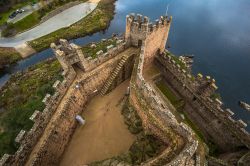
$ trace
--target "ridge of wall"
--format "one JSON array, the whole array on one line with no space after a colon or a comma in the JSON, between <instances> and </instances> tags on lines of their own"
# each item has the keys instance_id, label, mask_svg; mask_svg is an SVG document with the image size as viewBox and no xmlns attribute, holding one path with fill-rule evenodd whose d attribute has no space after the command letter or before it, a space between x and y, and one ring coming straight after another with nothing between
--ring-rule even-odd
<instances>
[{"instance_id":1,"label":"ridge of wall","mask_svg":"<svg viewBox=\"0 0 250 166\"><path fill-rule=\"evenodd\" d=\"M76 64L85 71L90 71L92 70L101 64L113 58L120 53L124 51L128 47L125 42L126 41L121 40L117 40L116 44L118 44L115 46L111 45L107 46L107 52L103 53L105 51L101 50L96 53L96 58L88 57L86 58L81 49L81 47L73 43L69 43L68 41L64 39L60 39L60 45L56 45L52 42L51 47L52 48L57 58L61 64L64 70L68 70L73 64Z\"/></svg>"},{"instance_id":2,"label":"ridge of wall","mask_svg":"<svg viewBox=\"0 0 250 166\"><path fill-rule=\"evenodd\" d=\"M209 113L209 115L213 115L216 118L222 123L226 125L231 133L236 138L243 144L250 149L250 134L244 128L248 125L241 120L234 120L232 116L235 114L229 109L223 108L223 103L218 98L214 99L211 97L215 92L217 88L214 78L213 80L209 75L205 77L201 74L199 74L195 77L191 76L191 74L182 69L168 53L164 53L166 54L161 54L157 56L157 61L161 63L165 68L164 72L169 71L173 76L172 78L178 82L183 87L178 91L186 92L186 96L191 99L196 99L192 103L198 108L200 108L200 110L204 110L203 114ZM232 141L228 143L230 144L237 143ZM217 130L219 129L214 129ZM225 131L220 131L223 132ZM222 138L217 138L220 139Z\"/></svg>"},{"instance_id":3,"label":"ridge of wall","mask_svg":"<svg viewBox=\"0 0 250 166\"><path fill-rule=\"evenodd\" d=\"M46 134L42 140L36 144L38 144L37 149L29 159L28 163L25 164L30 166L49 165L58 165L65 149L67 146L74 131L77 126L77 122L75 119L76 115L80 114L84 109L84 107L92 97L96 95L100 90L107 79L118 63L122 56L115 56L114 58L109 60L96 68L88 72L83 72L82 75L77 74L77 79L71 85L67 85L71 87L70 88L67 93L67 97L64 97L64 102L60 104L60 105L56 112L56 117L54 114L52 121L50 122L52 125L51 127L46 129Z\"/></svg>"},{"instance_id":4,"label":"ridge of wall","mask_svg":"<svg viewBox=\"0 0 250 166\"><path fill-rule=\"evenodd\" d=\"M132 76L130 85L131 90L130 95L130 101L137 111L143 122L144 128L152 132L157 135L165 142L170 145L164 151L164 152L154 159L146 162L145 165L163 164L172 165L184 165L188 162L192 162L192 159L196 152L198 146L198 142L193 132L187 125L183 123L179 123L174 116L168 109L167 105L164 103L163 99L159 96L157 91L148 83L144 79L142 74L144 62L144 54L145 52L143 43L139 60L135 66Z\"/></svg>"},{"instance_id":5,"label":"ridge of wall","mask_svg":"<svg viewBox=\"0 0 250 166\"><path fill-rule=\"evenodd\" d=\"M4 155L0 161L0 166L11 165L24 165L28 157L36 143L39 139L50 120L56 109L56 107L63 97L68 88L68 87L72 82L74 80L75 76L76 75L74 71L69 71L67 72L63 72L63 75L64 79L61 83L58 79L54 84L53 87L55 91L54 95L46 94L45 99L44 97L43 101L45 104L45 109L41 112L37 110L36 110L30 118L34 123L33 127L28 131L22 130L21 130L17 136L16 135L15 141L21 145L19 147L15 154L11 155L7 154L4 154Z\"/></svg>"}]
</instances>

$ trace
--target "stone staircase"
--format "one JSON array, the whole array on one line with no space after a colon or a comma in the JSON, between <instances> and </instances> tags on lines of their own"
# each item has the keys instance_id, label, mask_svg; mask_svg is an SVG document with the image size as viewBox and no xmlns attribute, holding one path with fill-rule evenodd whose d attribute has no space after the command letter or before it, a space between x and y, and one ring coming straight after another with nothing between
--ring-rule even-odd
<instances>
[{"instance_id":1,"label":"stone staircase","mask_svg":"<svg viewBox=\"0 0 250 166\"><path fill-rule=\"evenodd\" d=\"M105 95L107 93L111 86L113 82L118 75L123 66L129 57L128 55L123 55L120 61L114 70L111 74L110 76L105 83L100 93L101 95Z\"/></svg>"}]
</instances>

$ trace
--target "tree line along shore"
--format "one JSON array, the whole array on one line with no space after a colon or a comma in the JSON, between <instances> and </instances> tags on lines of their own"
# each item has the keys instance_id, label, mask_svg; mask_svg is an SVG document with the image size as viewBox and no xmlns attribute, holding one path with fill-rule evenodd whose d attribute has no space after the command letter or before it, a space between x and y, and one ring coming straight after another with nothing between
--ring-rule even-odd
<instances>
[{"instance_id":1,"label":"tree line along shore","mask_svg":"<svg viewBox=\"0 0 250 166\"><path fill-rule=\"evenodd\" d=\"M57 43L60 38L70 39L87 36L99 31L105 30L109 25L110 22L113 18L115 6L114 5L115 0L101 0L98 4L95 10L84 18L69 27L60 29L54 32L39 38L32 41L28 42L29 45L38 52L43 50L49 48L50 43L54 42ZM18 60L22 59L19 53L14 49L10 48L6 48L0 47L0 70L4 68L7 65L17 62ZM82 0L85 1L87 0Z\"/></svg>"}]
</instances>

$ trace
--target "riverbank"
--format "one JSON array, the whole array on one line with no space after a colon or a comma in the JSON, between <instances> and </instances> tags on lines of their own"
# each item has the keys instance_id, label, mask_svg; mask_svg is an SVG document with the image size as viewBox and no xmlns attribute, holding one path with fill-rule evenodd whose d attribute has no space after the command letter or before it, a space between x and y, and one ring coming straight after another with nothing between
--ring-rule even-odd
<instances>
[{"instance_id":1,"label":"riverbank","mask_svg":"<svg viewBox=\"0 0 250 166\"><path fill-rule=\"evenodd\" d=\"M6 66L10 65L22 59L22 57L25 58L31 53L34 53L34 50L30 51L29 50L30 47L21 47L22 53L24 52L24 55L22 55L16 50L12 48L10 48L0 47L0 69L2 68L3 70L4 66ZM89 25L86 31L94 33L95 32L105 29L108 25L109 24L105 22L104 25L105 23L104 27L102 24L99 28L98 25L91 25L91 18L88 19L88 21L84 21L85 19L84 17L80 22L80 29L83 29L86 27L81 24L88 22L88 26ZM43 41L43 38L45 38L46 40L47 36L41 38L42 42L43 43L36 43L41 41L37 41L32 42L34 46L39 47L43 47L42 49L37 49L35 50L40 50L45 49L45 47L49 47L49 44L51 43L46 43L48 41L47 40ZM115 8L114 7L112 2L115 0L103 0L106 2L101 2L104 4L102 8L102 10L106 10L106 8L104 7L109 6L107 9L108 10L110 10L110 7L111 7ZM114 10L113 8L112 12L112 16L111 15L107 18L106 16L104 17L105 14L103 12L102 17L100 14L100 20L110 21L113 16ZM67 32L74 33L74 29L79 29L75 26L71 26L68 31L67 28L65 28L58 33L63 33L60 35L63 35L65 29ZM97 3L100 1L98 0L91 0L89 2L93 3ZM57 34L57 39L62 38L67 38L59 35L58 35ZM48 42L55 42L55 40L51 39L50 38ZM77 35L81 36L81 34L80 32L76 32ZM25 50L28 50L28 54L26 54L27 51ZM43 46L45 43L47 44L45 45L47 46ZM85 1L87 0L82 0L82 2ZM52 15L53 15L53 13L49 13ZM108 5L106 4L107 2L108 4ZM71 38L70 35L69 38ZM97 16L96 14L95 17ZM53 32L52 35L54 34Z\"/></svg>"},{"instance_id":2,"label":"riverbank","mask_svg":"<svg viewBox=\"0 0 250 166\"><path fill-rule=\"evenodd\" d=\"M2 31L2 36L7 37L15 36L15 35L23 32L33 28L44 22L50 18L63 11L78 4L86 2L88 0L66 0L64 1L53 1L39 9L39 10L34 11L34 12L20 20L15 23L8 23L6 28Z\"/></svg>"},{"instance_id":3,"label":"riverbank","mask_svg":"<svg viewBox=\"0 0 250 166\"><path fill-rule=\"evenodd\" d=\"M110 22L113 18L115 6L114 5L115 0L101 0L98 4L95 10L87 16L78 22L74 24L69 27L60 29L56 31L45 36L39 38L32 41L28 42L29 45L37 51L41 51L49 47L51 43L56 42L60 39L63 38L69 40L75 38L82 37L93 34L93 33L104 30L109 26Z\"/></svg>"},{"instance_id":4,"label":"riverbank","mask_svg":"<svg viewBox=\"0 0 250 166\"><path fill-rule=\"evenodd\" d=\"M29 118L36 109L41 111L44 107L42 100L47 93L52 94L54 91L52 87L53 83L57 80L62 78L60 74L62 71L61 67L58 61L54 59L50 59L44 62L43 62L31 67L27 70L23 72L12 75L10 79L6 85L1 88L0 95L0 134L0 159L4 153L13 154L16 150L18 146L14 140L17 135L21 129L28 130L33 125Z\"/></svg>"},{"instance_id":5,"label":"riverbank","mask_svg":"<svg viewBox=\"0 0 250 166\"><path fill-rule=\"evenodd\" d=\"M22 59L20 54L13 48L6 48L0 47L0 71L4 69L6 65L7 66L11 64L16 63L18 61Z\"/></svg>"}]
</instances>

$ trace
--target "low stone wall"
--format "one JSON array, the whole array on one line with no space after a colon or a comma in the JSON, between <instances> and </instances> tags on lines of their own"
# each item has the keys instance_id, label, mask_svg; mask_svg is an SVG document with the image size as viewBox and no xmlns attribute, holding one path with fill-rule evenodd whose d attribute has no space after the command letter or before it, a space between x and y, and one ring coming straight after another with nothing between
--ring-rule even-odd
<instances>
[{"instance_id":1,"label":"low stone wall","mask_svg":"<svg viewBox=\"0 0 250 166\"><path fill-rule=\"evenodd\" d=\"M47 130L46 135L42 136L44 141L39 141L37 145L37 150L32 152L34 154L30 158L28 163L25 164L30 165L35 165L33 166L42 165L58 165L61 157L77 125L75 118L76 114L77 115L82 113L84 107L92 97L98 93L107 79L118 63L122 56L116 56L116 57L108 61L95 69L91 71L78 76L78 80L73 84L71 86L67 93L67 97L64 101L63 105L57 109L56 113L50 121L52 127L45 129ZM46 100L45 98L46 103L50 101L48 95ZM70 83L66 86L69 87Z\"/></svg>"},{"instance_id":2,"label":"low stone wall","mask_svg":"<svg viewBox=\"0 0 250 166\"><path fill-rule=\"evenodd\" d=\"M84 63L86 70L88 71L92 70L101 64L102 64L107 61L113 58L120 53L127 49L128 47L124 41L118 39L117 44L114 48L112 45L107 47L107 51L105 54L104 51L99 51L99 53L96 58L88 57Z\"/></svg>"},{"instance_id":3,"label":"low stone wall","mask_svg":"<svg viewBox=\"0 0 250 166\"><path fill-rule=\"evenodd\" d=\"M57 108L57 106L60 102L64 96L69 86L72 82L74 79L76 74L72 71L71 71L67 73L63 73L64 78L64 82L56 81L53 87L55 88L55 92L53 96L49 94L46 95L43 101L46 105L45 109L41 112L36 110L30 118L34 123L33 127L28 131L21 130L19 134L17 136L15 140L18 143L20 143L20 146L17 151L14 155L5 154L2 158L0 162L0 166L17 165L24 165L29 155L39 139L43 133L52 116Z\"/></svg>"},{"instance_id":4,"label":"low stone wall","mask_svg":"<svg viewBox=\"0 0 250 166\"><path fill-rule=\"evenodd\" d=\"M193 162L191 157L195 154L198 144L198 142L195 137L193 131L189 127L182 123L179 123L169 109L161 97L157 94L158 92L148 83L144 79L142 74L144 62L144 44L141 49L141 53L138 61L136 62L132 76L130 86L131 90L130 95L130 101L131 103L137 111L142 120L144 128L159 137L161 140L169 145L162 154L157 157L156 158L146 162L145 165L161 165L165 164L174 165L184 165L188 162Z\"/></svg>"},{"instance_id":5,"label":"low stone wall","mask_svg":"<svg viewBox=\"0 0 250 166\"><path fill-rule=\"evenodd\" d=\"M218 99L212 99L211 96L217 88L215 84L215 80L208 76L204 78L201 74L198 74L197 77L194 77L183 69L174 61L171 55L163 54L157 57L156 63L162 70L163 75L170 84L183 96L192 104L194 110L190 110L188 114L202 130L204 134L213 140L213 142L217 143L221 149L221 150L226 151L240 147L245 145L246 147L250 148L250 134L245 130L246 124L241 120L236 121L232 119L233 112L229 109L223 109L223 103Z\"/></svg>"}]
</instances>

